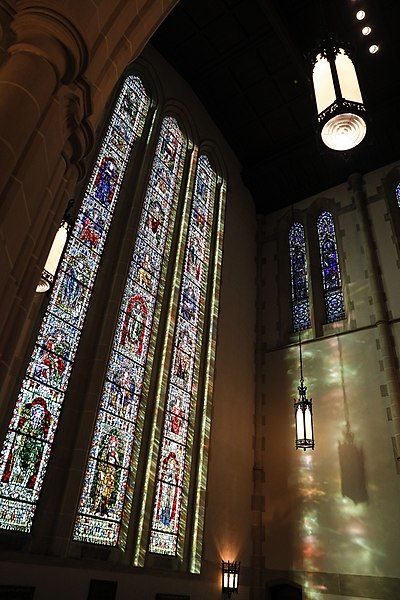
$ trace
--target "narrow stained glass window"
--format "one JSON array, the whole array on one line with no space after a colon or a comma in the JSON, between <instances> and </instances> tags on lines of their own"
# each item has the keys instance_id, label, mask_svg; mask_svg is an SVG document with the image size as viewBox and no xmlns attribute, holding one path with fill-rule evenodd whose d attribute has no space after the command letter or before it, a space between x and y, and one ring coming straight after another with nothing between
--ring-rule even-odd
<instances>
[{"instance_id":1,"label":"narrow stained glass window","mask_svg":"<svg viewBox=\"0 0 400 600\"><path fill-rule=\"evenodd\" d=\"M139 406L145 395L143 388L146 371L151 369L151 361L148 357L151 340L157 333L157 324L154 317L162 299L161 273L168 258L167 246L173 225L178 201L185 150L184 138L175 119L166 116L163 121L140 221L131 264L119 312L112 350L109 361L87 467L74 534L76 540L107 545L117 545L119 541L121 522L127 498L127 486L135 468L131 457L134 443L140 441L141 433L137 427Z\"/></svg>"},{"instance_id":2,"label":"narrow stained glass window","mask_svg":"<svg viewBox=\"0 0 400 600\"><path fill-rule=\"evenodd\" d=\"M292 309L293 330L295 332L307 329L311 326L309 301L308 278L308 270L304 227L299 223L294 223L290 229L289 234L289 247L291 275Z\"/></svg>"},{"instance_id":3,"label":"narrow stained glass window","mask_svg":"<svg viewBox=\"0 0 400 600\"><path fill-rule=\"evenodd\" d=\"M317 229L319 241L323 285L327 323L338 321L344 319L345 313L340 270L336 240L334 220L331 213L325 211L318 217L317 224Z\"/></svg>"},{"instance_id":4,"label":"narrow stained glass window","mask_svg":"<svg viewBox=\"0 0 400 600\"><path fill-rule=\"evenodd\" d=\"M153 553L172 555L178 554L178 537L184 533L185 519L181 516L187 506L189 477L191 460L192 428L197 397L197 382L199 374L199 357L201 352L204 321L204 307L207 294L210 251L216 190L216 175L205 155L201 155L198 160L194 194L188 228L183 270L177 308L177 320L175 326L165 406L165 420L161 439L156 476L156 485L151 526L149 551Z\"/></svg>"},{"instance_id":5,"label":"narrow stained glass window","mask_svg":"<svg viewBox=\"0 0 400 600\"><path fill-rule=\"evenodd\" d=\"M395 190L397 202L399 207L400 207L400 183L399 183L396 188L396 192Z\"/></svg>"},{"instance_id":6,"label":"narrow stained glass window","mask_svg":"<svg viewBox=\"0 0 400 600\"><path fill-rule=\"evenodd\" d=\"M29 532L31 528L32 521L45 475L53 441L92 291L102 253L118 197L120 187L131 151L136 140L141 136L149 104L149 99L140 80L134 76L129 76L125 79L119 95L74 227L63 257L50 299L21 388L1 454L0 479L0 528Z\"/></svg>"}]
</instances>

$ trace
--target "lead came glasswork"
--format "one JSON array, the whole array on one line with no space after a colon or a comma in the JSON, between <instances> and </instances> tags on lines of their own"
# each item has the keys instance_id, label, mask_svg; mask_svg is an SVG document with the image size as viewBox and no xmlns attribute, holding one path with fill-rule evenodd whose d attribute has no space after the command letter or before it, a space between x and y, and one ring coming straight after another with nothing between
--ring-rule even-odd
<instances>
[{"instance_id":1,"label":"lead came glasswork","mask_svg":"<svg viewBox=\"0 0 400 600\"><path fill-rule=\"evenodd\" d=\"M165 411L165 421L160 446L160 452L156 480L156 489L152 519L149 550L153 553L176 555L178 535L183 524L180 518L183 503L186 499L183 481L190 464L188 433L190 418L196 399L196 388L193 382L198 374L198 349L201 345L202 330L204 325L203 306L207 292L207 284L210 247L216 186L216 175L205 155L200 155L198 162L194 195L188 230L183 272L177 310L177 320L175 328Z\"/></svg>"},{"instance_id":2,"label":"lead came glasswork","mask_svg":"<svg viewBox=\"0 0 400 600\"><path fill-rule=\"evenodd\" d=\"M304 227L299 223L294 223L290 229L289 234L289 247L291 275L292 303L292 310L293 330L295 332L307 329L311 326L309 301L308 278L308 271L305 238Z\"/></svg>"},{"instance_id":3,"label":"lead came glasswork","mask_svg":"<svg viewBox=\"0 0 400 600\"><path fill-rule=\"evenodd\" d=\"M325 301L326 317L327 323L338 321L345 318L344 302L337 248L334 221L331 213L324 211L319 217L317 221L317 227L319 242L322 272L323 285Z\"/></svg>"},{"instance_id":4,"label":"lead came glasswork","mask_svg":"<svg viewBox=\"0 0 400 600\"><path fill-rule=\"evenodd\" d=\"M120 310L92 443L74 533L74 540L113 546L119 543L121 525L131 466L131 458L134 441L140 439L140 434L137 430L137 419L142 393L151 336L156 333L153 321L156 308L163 296L159 292L162 267L166 260L166 243L176 210L181 180L185 149L183 136L175 119L167 116L163 121L143 208L129 272Z\"/></svg>"},{"instance_id":5,"label":"lead came glasswork","mask_svg":"<svg viewBox=\"0 0 400 600\"><path fill-rule=\"evenodd\" d=\"M400 183L399 183L396 188L395 192L398 205L400 208Z\"/></svg>"},{"instance_id":6,"label":"lead came glasswork","mask_svg":"<svg viewBox=\"0 0 400 600\"><path fill-rule=\"evenodd\" d=\"M85 318L90 297L126 167L134 143L141 136L150 101L139 78L129 75L125 80L118 98L74 227L59 268L50 299L23 382L1 453L0 478L0 528L29 532L45 474L58 421Z\"/></svg>"}]
</instances>

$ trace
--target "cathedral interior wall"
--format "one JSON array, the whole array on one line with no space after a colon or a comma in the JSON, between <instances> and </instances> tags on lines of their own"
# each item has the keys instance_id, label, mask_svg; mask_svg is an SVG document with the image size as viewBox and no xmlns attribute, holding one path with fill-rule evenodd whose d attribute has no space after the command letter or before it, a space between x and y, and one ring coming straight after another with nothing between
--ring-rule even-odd
<instances>
[{"instance_id":1,"label":"cathedral interior wall","mask_svg":"<svg viewBox=\"0 0 400 600\"><path fill-rule=\"evenodd\" d=\"M142 57L157 81L160 102L169 105L179 104L189 115L197 143L206 142L213 144L221 156L227 183L226 210L218 333L209 465L209 480L206 507L202 571L200 575L129 567L131 556L118 557L94 551L74 556L69 549L70 542L66 536L67 524L72 518L70 503L65 495L52 534L42 535L41 526L34 527L34 541L21 545L25 550L20 551L5 537L2 555L1 584L35 586L35 600L78 598L86 598L91 578L118 581L117 599L131 598L134 588L136 598L146 600L158 593L190 594L191 599L219 598L221 587L220 560L240 560L242 564L242 598L248 597L251 544L251 502L254 381L256 220L252 200L240 177L240 164L203 107L190 88L151 47L147 47ZM68 472L68 460L65 455L84 452L84 447L74 451L74 442L69 433L72 416L66 407L66 421L61 427L63 442L55 446L55 451L64 456L55 457L58 470L65 468ZM42 523L54 518L54 507L63 491L51 489L45 481L39 516ZM87 444L95 412L81 397L82 422L87 424ZM91 344L87 334L83 337L81 358L89 366ZM81 477L70 469L68 495L79 485ZM92 330L94 317L101 313L101 302L93 300ZM106 314L110 317L110 307L116 306L112 290ZM96 361L107 351L107 345L100 344ZM116 268L116 280L120 285L123 269ZM107 268L111 270L113 262L111 258ZM112 239L108 251L113 252ZM74 385L78 394L81 387ZM100 284L104 293L110 293ZM80 423L80 440L83 428Z\"/></svg>"},{"instance_id":2,"label":"cathedral interior wall","mask_svg":"<svg viewBox=\"0 0 400 600\"><path fill-rule=\"evenodd\" d=\"M390 375L382 358L381 341L378 334L376 301L371 285L372 273L367 261L365 243L352 189L345 183L297 204L295 213L304 216L308 236L313 234L307 219L314 204L321 198L328 198L335 220L346 307L346 320L322 327L322 334L316 334L317 306L311 306L314 317L313 328L302 333L304 374L309 396L313 398L315 451L296 450L293 410L299 379L299 348L296 334L286 335L280 320L285 309L280 286L289 280L278 276L279 267L288 263L281 251L288 253L277 241L283 230L282 219L288 211L281 211L259 220L260 239L259 258L263 272L259 338L262 349L262 381L259 401L263 409L264 462L265 472L265 545L266 577L271 581L283 579L296 581L303 586L306 598L393 598L400 594L400 573L397 559L400 549L398 534L400 480L393 448L393 422L395 416L390 407L388 382ZM367 205L381 273L380 285L386 300L388 320L396 356L399 350L399 267L396 237L390 211L398 209L394 195L385 185L386 176L398 165L391 165L364 176ZM308 264L320 261L309 249Z\"/></svg>"}]
</instances>

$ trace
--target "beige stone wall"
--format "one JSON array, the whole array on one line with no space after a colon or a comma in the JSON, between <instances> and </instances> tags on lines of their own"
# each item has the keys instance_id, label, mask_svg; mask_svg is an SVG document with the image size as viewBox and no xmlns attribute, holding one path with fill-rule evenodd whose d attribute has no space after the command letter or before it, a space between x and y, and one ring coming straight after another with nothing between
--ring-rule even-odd
<instances>
[{"instance_id":1,"label":"beige stone wall","mask_svg":"<svg viewBox=\"0 0 400 600\"><path fill-rule=\"evenodd\" d=\"M397 163L364 176L367 206L381 274L377 283L386 300L382 318L374 289L360 213L356 207L354 191L345 183L299 203L295 208L306 220L307 234L311 235L307 217L322 197L335 215L347 312L346 320L335 326L323 326L320 332L315 318L313 329L303 334L305 340L303 350L305 379L314 402L315 450L304 452L294 448L293 398L296 394L299 376L299 362L296 336L283 337L280 319L282 303L278 265L283 264L282 247L278 242L288 210L260 219L260 261L263 274L259 337L262 354L262 383L258 401L262 406L265 482L265 544L266 580L290 579L303 584L306 600L344 597L363 598L394 598L400 595L400 570L397 558L400 548L398 525L400 518L400 482L392 438L396 428L395 411L400 397L393 398L392 377L398 380L399 332L399 293L400 279L396 225L391 216L397 209L393 185L398 173ZM381 327L376 321L383 318L396 344L391 349L396 367L394 375L389 374L388 362L382 355ZM346 410L351 434L346 436ZM319 259L310 252L309 263Z\"/></svg>"}]
</instances>

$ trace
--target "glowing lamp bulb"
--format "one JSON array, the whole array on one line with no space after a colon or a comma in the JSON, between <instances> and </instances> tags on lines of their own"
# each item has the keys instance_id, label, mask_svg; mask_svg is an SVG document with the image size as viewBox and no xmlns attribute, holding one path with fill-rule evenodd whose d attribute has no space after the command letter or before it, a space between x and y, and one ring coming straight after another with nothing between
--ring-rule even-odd
<instances>
[{"instance_id":1,"label":"glowing lamp bulb","mask_svg":"<svg viewBox=\"0 0 400 600\"><path fill-rule=\"evenodd\" d=\"M367 26L363 28L362 29L362 34L365 36L369 35L371 32L371 27Z\"/></svg>"},{"instance_id":2,"label":"glowing lamp bulb","mask_svg":"<svg viewBox=\"0 0 400 600\"><path fill-rule=\"evenodd\" d=\"M359 10L358 12L357 10L356 16L357 20L361 21L362 20L364 19L366 15L365 11L361 10Z\"/></svg>"},{"instance_id":3,"label":"glowing lamp bulb","mask_svg":"<svg viewBox=\"0 0 400 600\"><path fill-rule=\"evenodd\" d=\"M326 123L322 129L321 136L323 141L326 146L334 150L341 151L347 151L357 146L364 138L366 134L366 122L358 115L350 113L344 113L335 116Z\"/></svg>"},{"instance_id":4,"label":"glowing lamp bulb","mask_svg":"<svg viewBox=\"0 0 400 600\"><path fill-rule=\"evenodd\" d=\"M36 291L40 293L46 292L50 287L55 275L65 245L68 237L68 227L67 223L63 223L57 232L55 237L45 264L42 276L37 286Z\"/></svg>"},{"instance_id":5,"label":"glowing lamp bulb","mask_svg":"<svg viewBox=\"0 0 400 600\"><path fill-rule=\"evenodd\" d=\"M372 54L374 54L378 52L379 50L379 46L376 44L374 44L369 47L369 52Z\"/></svg>"}]
</instances>

